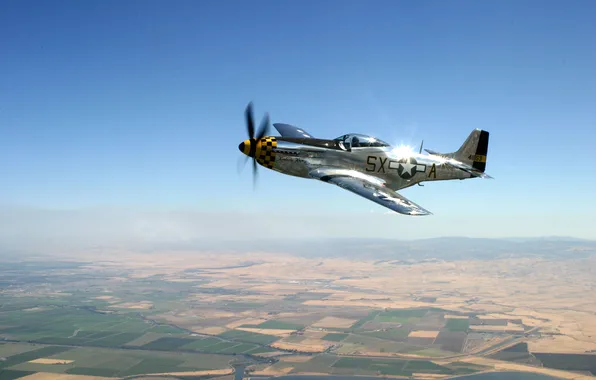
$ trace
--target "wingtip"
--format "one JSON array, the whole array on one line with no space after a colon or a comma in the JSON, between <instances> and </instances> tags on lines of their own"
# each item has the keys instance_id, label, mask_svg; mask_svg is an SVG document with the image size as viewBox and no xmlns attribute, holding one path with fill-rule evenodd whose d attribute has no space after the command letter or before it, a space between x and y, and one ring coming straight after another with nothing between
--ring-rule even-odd
<instances>
[{"instance_id":1,"label":"wingtip","mask_svg":"<svg viewBox=\"0 0 596 380\"><path fill-rule=\"evenodd\" d=\"M433 215L433 213L429 211L425 210L423 211L413 211L408 214L408 215L413 216L424 216Z\"/></svg>"}]
</instances>

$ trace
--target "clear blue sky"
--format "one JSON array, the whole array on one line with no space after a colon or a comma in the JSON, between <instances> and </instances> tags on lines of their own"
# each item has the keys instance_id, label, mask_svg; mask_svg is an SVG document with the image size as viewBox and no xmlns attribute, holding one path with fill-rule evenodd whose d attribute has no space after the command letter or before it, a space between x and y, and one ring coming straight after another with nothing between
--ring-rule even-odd
<instances>
[{"instance_id":1,"label":"clear blue sky","mask_svg":"<svg viewBox=\"0 0 596 380\"><path fill-rule=\"evenodd\" d=\"M593 162L596 134L596 5L594 1L265 1L47 1L9 0L0 5L0 202L2 207L85 210L110 206L115 216L124 209L151 212L194 213L196 218L217 216L229 235L246 222L264 226L255 236L264 237L273 223L282 234L387 236L402 237L457 235L481 236L568 235L596 238L596 170ZM257 118L268 110L273 121L299 125L315 136L331 138L349 132L369 133L389 142L418 145L423 138L426 147L441 151L454 151L474 127L491 131L487 172L496 179L433 183L404 190L403 194L436 214L422 219L384 214L384 209L331 185L290 177L261 168L258 189L253 193L249 167L237 176L238 143L246 138L243 109L253 99ZM173 224L201 234L194 227L171 216ZM5 216L4 225L14 224Z\"/></svg>"}]
</instances>

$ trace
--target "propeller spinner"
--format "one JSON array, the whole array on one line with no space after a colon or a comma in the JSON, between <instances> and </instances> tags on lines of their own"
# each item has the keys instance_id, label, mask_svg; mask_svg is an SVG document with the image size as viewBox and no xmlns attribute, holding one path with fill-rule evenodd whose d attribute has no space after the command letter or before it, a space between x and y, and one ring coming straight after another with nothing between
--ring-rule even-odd
<instances>
[{"instance_id":1,"label":"propeller spinner","mask_svg":"<svg viewBox=\"0 0 596 380\"><path fill-rule=\"evenodd\" d=\"M239 150L246 155L244 162L244 166L249 157L252 157L253 161L253 186L256 181L258 174L258 167L256 159L256 154L257 142L263 138L267 133L269 129L269 115L266 113L260 125L258 132L255 137L254 120L252 106L252 101L246 106L245 115L249 139L239 144Z\"/></svg>"}]
</instances>

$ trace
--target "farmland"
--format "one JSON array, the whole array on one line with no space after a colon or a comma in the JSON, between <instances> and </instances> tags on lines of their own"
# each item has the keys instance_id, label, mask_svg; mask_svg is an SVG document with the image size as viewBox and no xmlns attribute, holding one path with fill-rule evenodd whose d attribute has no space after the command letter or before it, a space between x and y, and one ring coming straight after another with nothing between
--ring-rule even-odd
<instances>
[{"instance_id":1,"label":"farmland","mask_svg":"<svg viewBox=\"0 0 596 380\"><path fill-rule=\"evenodd\" d=\"M518 282L497 276L516 262L493 261L490 266L475 262L458 262L409 264L405 266L388 262L329 259L318 261L292 256L263 254L239 265L237 257L224 255L202 257L178 253L166 256L105 255L102 262L74 260L67 257L53 261L4 262L1 271L6 284L0 291L0 366L2 377L16 378L36 373L55 373L113 378L155 373L220 373L228 373L236 361L246 363L248 373L265 376L307 373L344 375L444 377L507 368L532 372L544 367L560 373L594 373L593 360L596 346L592 303L582 301L582 289L593 280L582 268L592 265L591 258L565 264L575 272L574 280L556 288L560 298L537 295L530 298L519 291ZM557 278L555 264L537 260L536 281L552 282ZM555 342L559 350L543 349ZM428 278L422 283L420 273ZM529 265L526 259L518 264Z\"/></svg>"}]
</instances>

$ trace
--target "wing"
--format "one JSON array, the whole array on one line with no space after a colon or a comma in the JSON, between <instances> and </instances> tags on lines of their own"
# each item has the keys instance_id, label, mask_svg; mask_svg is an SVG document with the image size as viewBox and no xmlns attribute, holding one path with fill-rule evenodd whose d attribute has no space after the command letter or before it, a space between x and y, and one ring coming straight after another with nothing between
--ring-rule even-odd
<instances>
[{"instance_id":1,"label":"wing","mask_svg":"<svg viewBox=\"0 0 596 380\"><path fill-rule=\"evenodd\" d=\"M301 138L315 138L304 130L294 126L288 124L280 123L274 123L273 126L275 127L282 137Z\"/></svg>"},{"instance_id":2,"label":"wing","mask_svg":"<svg viewBox=\"0 0 596 380\"><path fill-rule=\"evenodd\" d=\"M433 214L394 191L384 186L384 182L378 178L355 171L346 169L324 168L318 168L308 174L313 178L336 185L401 214L410 215L428 215Z\"/></svg>"}]
</instances>

